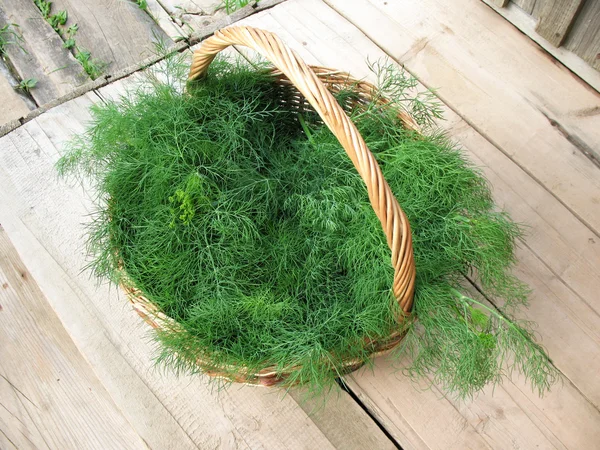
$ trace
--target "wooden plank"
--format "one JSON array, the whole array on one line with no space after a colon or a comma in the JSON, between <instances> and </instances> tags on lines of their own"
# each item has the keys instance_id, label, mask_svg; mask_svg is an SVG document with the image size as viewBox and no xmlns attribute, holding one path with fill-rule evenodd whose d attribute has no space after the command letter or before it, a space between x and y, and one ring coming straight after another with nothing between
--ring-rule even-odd
<instances>
[{"instance_id":1,"label":"wooden plank","mask_svg":"<svg viewBox=\"0 0 600 450\"><path fill-rule=\"evenodd\" d=\"M509 2L509 0L492 0L496 6L501 7L506 7Z\"/></svg>"},{"instance_id":2,"label":"wooden plank","mask_svg":"<svg viewBox=\"0 0 600 450\"><path fill-rule=\"evenodd\" d=\"M29 447L70 448L120 448L142 449L146 446L117 408L102 385L75 346L11 244L4 230L0 227L0 343L0 390L3 394L0 398L0 443L3 438L17 448Z\"/></svg>"},{"instance_id":3,"label":"wooden plank","mask_svg":"<svg viewBox=\"0 0 600 450\"><path fill-rule=\"evenodd\" d=\"M546 2L541 10L538 23L535 31L555 46L558 47L562 44L568 33L583 3L583 0L557 0Z\"/></svg>"},{"instance_id":4,"label":"wooden plank","mask_svg":"<svg viewBox=\"0 0 600 450\"><path fill-rule=\"evenodd\" d=\"M53 166L66 140L80 132L89 116L87 108L99 98L90 94L55 108L0 139L0 190L4 193L0 205L0 219L19 252L67 329L136 431L154 448L228 448L237 445L243 448L333 448L333 443L342 448L390 448L390 441L346 394L332 398L321 412L304 412L290 395L283 398L272 390L248 387L219 392L208 385L204 377L176 377L173 373L153 371L152 358L155 352L148 328L135 314L118 291L108 286L99 286L80 270L85 264L82 221L94 209L89 199L94 193L83 194L80 187L71 187L57 180ZM353 423L335 419L344 415L352 417Z\"/></svg>"},{"instance_id":5,"label":"wooden plank","mask_svg":"<svg viewBox=\"0 0 600 450\"><path fill-rule=\"evenodd\" d=\"M537 23L537 19L539 19L541 12L547 2L553 0L536 0L534 4L533 9L531 14L534 19L536 19L536 23Z\"/></svg>"},{"instance_id":6,"label":"wooden plank","mask_svg":"<svg viewBox=\"0 0 600 450\"><path fill-rule=\"evenodd\" d=\"M489 10L482 2L475 0L456 0L451 8L447 2L436 0L385 2L381 0L348 2L328 0L329 4L350 20L388 54L420 78L427 87L443 87L439 96L452 108L539 182L596 232L600 234L600 216L595 211L599 203L600 171L584 154L588 152L600 159L598 144L600 140L600 114L594 113L600 105L600 97L565 68L558 65L525 36ZM470 11L468 16L457 11Z\"/></svg>"},{"instance_id":7,"label":"wooden plank","mask_svg":"<svg viewBox=\"0 0 600 450\"><path fill-rule=\"evenodd\" d=\"M512 4L513 3L520 7L522 10L531 15L533 11L534 7L536 3L536 0L512 0ZM499 6L496 2L492 2L494 5ZM504 6L508 6L506 5L501 5Z\"/></svg>"},{"instance_id":8,"label":"wooden plank","mask_svg":"<svg viewBox=\"0 0 600 450\"><path fill-rule=\"evenodd\" d=\"M405 448L485 448L489 446L495 448L584 448L599 439L598 384L594 375L600 369L594 362L600 353L598 302L596 293L600 286L600 278L572 280L570 285L555 272L559 267L551 260L563 258L561 253L552 254L554 245L566 251L568 260L577 261L582 250L589 255L584 264L599 270L597 258L600 252L592 241L595 235L547 191L475 130L463 119L446 108L447 121L446 128L459 137L477 163L486 163L486 173L492 179L499 204L506 207L519 221L532 224L534 238L526 243L531 246L519 251L519 274L535 288L531 309L524 315L539 322L539 332L557 364L576 384L566 381L541 400L518 379L483 395L473 402L456 403L442 398L438 390L416 391L407 379L392 373L393 367L384 360L379 361L374 374L366 371L355 376L350 385ZM263 16L246 19L246 23L275 31L309 62L352 71L355 76L368 76L364 62L365 54L374 60L384 55L357 30L333 17L315 1L301 3L290 1ZM590 288L586 295L590 303L573 293L572 289L586 290ZM586 390L584 396L578 391L582 387ZM369 10L361 7L362 14L367 14Z\"/></svg>"},{"instance_id":9,"label":"wooden plank","mask_svg":"<svg viewBox=\"0 0 600 450\"><path fill-rule=\"evenodd\" d=\"M536 11L537 7L541 2L537 2L533 12L533 18L511 3L505 8L498 8L492 4L491 0L482 0L495 10L499 14L532 39L535 43L539 44L542 48L568 68L597 91L600 91L600 72L591 67L587 62L577 55L564 47L556 47L541 36L535 30L536 22L534 18L538 15L540 10ZM569 45L569 37L565 45Z\"/></svg>"},{"instance_id":10,"label":"wooden plank","mask_svg":"<svg viewBox=\"0 0 600 450\"><path fill-rule=\"evenodd\" d=\"M18 119L26 115L30 111L23 99L18 95L5 77L0 72L0 97L2 100L2 108L0 108L0 126L13 120Z\"/></svg>"},{"instance_id":11,"label":"wooden plank","mask_svg":"<svg viewBox=\"0 0 600 450\"><path fill-rule=\"evenodd\" d=\"M220 9L222 9L223 2L219 0L159 0L159 1L166 11L174 17L181 18L182 15L187 14L207 16L211 16Z\"/></svg>"},{"instance_id":12,"label":"wooden plank","mask_svg":"<svg viewBox=\"0 0 600 450\"><path fill-rule=\"evenodd\" d=\"M600 2L594 1L587 1L584 4L564 44L564 47L574 52L590 64L594 69L600 70Z\"/></svg>"},{"instance_id":13,"label":"wooden plank","mask_svg":"<svg viewBox=\"0 0 600 450\"><path fill-rule=\"evenodd\" d=\"M54 0L52 5L53 11L67 10L69 19L66 25L78 24L79 28L75 37L78 45L91 52L92 57L108 65L104 73L112 73L135 64L156 52L155 45L156 41L162 41L168 46L173 43L170 37L154 21L150 16L130 0L117 1L113 0Z\"/></svg>"},{"instance_id":14,"label":"wooden plank","mask_svg":"<svg viewBox=\"0 0 600 450\"><path fill-rule=\"evenodd\" d=\"M147 0L147 12L155 21L165 33L170 38L175 41L187 35L163 7L158 0Z\"/></svg>"},{"instance_id":15,"label":"wooden plank","mask_svg":"<svg viewBox=\"0 0 600 450\"><path fill-rule=\"evenodd\" d=\"M79 64L68 50L63 48L63 42L60 37L44 19L32 1L7 0L2 3L0 10L0 27L12 23L18 24L18 32L23 36L17 45L9 45L5 47L6 56L21 80L33 78L37 80L36 86L29 92L38 105L43 105L69 92L89 79Z\"/></svg>"}]
</instances>

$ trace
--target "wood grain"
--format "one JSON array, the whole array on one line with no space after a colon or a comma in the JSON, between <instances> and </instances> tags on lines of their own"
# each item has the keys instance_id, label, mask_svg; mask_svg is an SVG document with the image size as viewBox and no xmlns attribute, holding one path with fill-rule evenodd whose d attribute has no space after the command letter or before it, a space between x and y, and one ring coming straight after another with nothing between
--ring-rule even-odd
<instances>
[{"instance_id":1,"label":"wood grain","mask_svg":"<svg viewBox=\"0 0 600 450\"><path fill-rule=\"evenodd\" d=\"M568 33L580 9L583 4L583 0L556 0L545 2L540 12L539 20L535 31L555 46L558 47L562 44ZM589 33L593 30L587 30Z\"/></svg>"},{"instance_id":2,"label":"wood grain","mask_svg":"<svg viewBox=\"0 0 600 450\"><path fill-rule=\"evenodd\" d=\"M574 52L596 69L600 71L600 2L596 1L586 1L582 7L564 44L564 47Z\"/></svg>"},{"instance_id":3,"label":"wood grain","mask_svg":"<svg viewBox=\"0 0 600 450\"><path fill-rule=\"evenodd\" d=\"M534 18L539 12L537 5L541 4L541 1L536 2L533 13L533 17L529 15L511 3L505 8L498 8L489 0L482 0L496 11L500 15L510 22L529 37L551 55L567 67L583 80L596 90L600 92L600 72L596 70L580 57L571 51L564 47L556 47L541 36L535 31L536 21ZM569 46L569 37L564 46Z\"/></svg>"},{"instance_id":4,"label":"wood grain","mask_svg":"<svg viewBox=\"0 0 600 450\"><path fill-rule=\"evenodd\" d=\"M29 92L39 106L49 102L67 93L90 79L70 52L63 48L63 41L41 15L39 11L32 1L16 0L5 0L0 7L0 27L12 23L18 24L17 32L23 37L17 43L5 46L6 56L21 80L33 78L38 84Z\"/></svg>"},{"instance_id":5,"label":"wood grain","mask_svg":"<svg viewBox=\"0 0 600 450\"><path fill-rule=\"evenodd\" d=\"M15 91L6 78L0 73L0 97L2 100L2 106L0 109L0 126L14 120L24 116L30 111L27 105Z\"/></svg>"},{"instance_id":6,"label":"wood grain","mask_svg":"<svg viewBox=\"0 0 600 450\"><path fill-rule=\"evenodd\" d=\"M4 230L0 226L0 343L0 403L0 442L8 443L17 448L89 448L102 449L118 447L132 449L144 449L145 445L120 412L68 335L10 242Z\"/></svg>"},{"instance_id":7,"label":"wood grain","mask_svg":"<svg viewBox=\"0 0 600 450\"><path fill-rule=\"evenodd\" d=\"M172 44L172 40L154 20L131 0L53 0L52 10L67 10L69 19L66 25L78 24L79 28L76 36L77 44L91 52L93 57L109 65L104 73L112 73L135 64L156 52L155 45L157 41L162 41L168 46Z\"/></svg>"},{"instance_id":8,"label":"wood grain","mask_svg":"<svg viewBox=\"0 0 600 450\"><path fill-rule=\"evenodd\" d=\"M185 36L186 34L182 28L176 23L174 18L172 17L158 0L147 0L147 12L170 39L175 40Z\"/></svg>"},{"instance_id":9,"label":"wood grain","mask_svg":"<svg viewBox=\"0 0 600 450\"><path fill-rule=\"evenodd\" d=\"M522 10L531 15L533 11L534 7L536 3L536 0L512 0L512 4L513 3L520 7ZM496 6L500 6L496 4L498 3L493 2ZM544 0L540 0L541 3ZM508 5L503 5L506 6Z\"/></svg>"}]
</instances>

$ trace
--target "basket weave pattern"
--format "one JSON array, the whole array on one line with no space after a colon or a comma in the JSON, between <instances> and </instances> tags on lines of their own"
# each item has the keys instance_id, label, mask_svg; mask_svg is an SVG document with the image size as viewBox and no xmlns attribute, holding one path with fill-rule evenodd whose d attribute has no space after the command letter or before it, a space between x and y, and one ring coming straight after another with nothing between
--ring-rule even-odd
<instances>
[{"instance_id":1,"label":"basket weave pattern","mask_svg":"<svg viewBox=\"0 0 600 450\"><path fill-rule=\"evenodd\" d=\"M412 308L415 280L415 268L409 222L384 177L373 155L367 147L356 127L331 93L350 88L358 94L359 101L369 102L376 89L371 83L354 79L347 73L326 68L307 65L273 33L249 27L231 27L216 32L213 36L205 40L200 48L194 53L189 76L190 81L202 77L217 54L231 45L243 45L256 51L274 65L270 72L274 82L286 91L285 102L294 110L313 109L338 139L366 185L371 205L380 221L391 251L391 261L394 268L393 293L403 311L408 314ZM290 367L282 372L265 360L265 368L256 373L249 373L245 367L222 367L216 370L208 355L205 360L198 360L197 364L209 376L225 378L235 382L271 386L284 382L287 374L296 368ZM131 283L123 282L122 286L139 315L155 329L178 329L178 325L164 314ZM373 356L387 352L401 341L403 334L397 332L379 340L365 340L364 344ZM362 366L362 361L345 359L343 372L348 373ZM405 112L398 112L406 128L418 130L416 123Z\"/></svg>"}]
</instances>

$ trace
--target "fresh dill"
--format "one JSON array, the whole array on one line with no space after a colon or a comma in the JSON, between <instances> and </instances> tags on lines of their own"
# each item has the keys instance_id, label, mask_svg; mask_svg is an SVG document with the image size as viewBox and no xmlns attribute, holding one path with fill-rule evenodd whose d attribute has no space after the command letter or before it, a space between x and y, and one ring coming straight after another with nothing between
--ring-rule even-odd
<instances>
[{"instance_id":1,"label":"fresh dill","mask_svg":"<svg viewBox=\"0 0 600 450\"><path fill-rule=\"evenodd\" d=\"M430 131L424 136L405 129L394 111L401 107L427 126L441 113L431 96L408 92L416 87L414 80L384 65L372 65L379 76L380 91L374 93L373 102L350 113L411 222L417 272L413 322L398 324L399 311L391 293L393 270L385 237L370 205L365 186L332 133L310 114L299 117L279 101L280 93L265 73L238 64L215 60L206 78L182 89L185 68L177 60L166 59L164 73L122 99L93 107L93 125L59 162L59 170L91 178L98 193L98 211L90 229L89 249L95 274L119 282L130 279L157 307L180 324L181 330L159 332L159 361L179 371L198 372L199 357L220 369L246 367L250 372L273 364L280 372L292 371L287 383L306 383L315 393L332 387L345 357L370 362L364 339L383 337L403 326L409 326L408 334L398 350L413 357L407 374L429 377L451 394L465 399L514 370L520 370L542 394L557 379L557 373L543 349L535 342L531 325L513 318L516 307L525 303L528 289L510 273L521 228L495 207L486 179L443 134ZM465 273L476 278L481 289L496 306L467 295ZM393 100L385 106L376 101L381 95ZM352 91L339 93L340 104L347 95Z\"/></svg>"}]
</instances>

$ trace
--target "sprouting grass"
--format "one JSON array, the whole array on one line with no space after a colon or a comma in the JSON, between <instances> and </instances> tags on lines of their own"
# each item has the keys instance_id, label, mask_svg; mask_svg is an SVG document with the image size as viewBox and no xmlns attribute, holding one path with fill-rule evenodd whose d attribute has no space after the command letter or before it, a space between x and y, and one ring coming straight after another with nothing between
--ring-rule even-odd
<instances>
[{"instance_id":1,"label":"sprouting grass","mask_svg":"<svg viewBox=\"0 0 600 450\"><path fill-rule=\"evenodd\" d=\"M23 41L21 35L17 33L19 26L15 23L10 23L0 27L0 57L4 56L6 52L6 47L9 45L17 45L22 48L19 44Z\"/></svg>"},{"instance_id":2,"label":"sprouting grass","mask_svg":"<svg viewBox=\"0 0 600 450\"><path fill-rule=\"evenodd\" d=\"M260 370L267 360L281 371L293 368L289 382L299 381L318 393L333 385L343 357L369 361L369 349L364 347L364 339L385 336L402 326L411 326L401 351L413 356L408 374L431 377L449 393L467 398L512 370L521 370L541 393L558 377L544 350L534 340L530 325L509 314L526 301L527 288L510 273L516 241L522 229L494 206L487 182L448 139L438 133L420 136L403 128L394 107L419 112L426 125L439 112L429 98L410 96L406 90L413 82L380 66L381 85L398 99L389 106L369 104L352 115L411 222L417 270L415 321L398 324L399 311L390 291L393 275L389 250L362 181L333 135L308 113L299 120L279 102L278 92L264 74L216 60L206 78L189 86L189 95L179 90L186 71L176 60L167 59L165 85L155 81L120 101L93 108L94 124L58 164L63 173L73 170L96 181L99 210L90 229L89 247L95 274L119 282L129 278L153 302L182 326L184 332L159 332L162 347L158 360L174 369L197 372L196 360L209 357L216 368L231 364ZM500 310L465 294L465 274L475 274L487 297L504 302ZM341 104L352 91L339 94Z\"/></svg>"}]
</instances>

